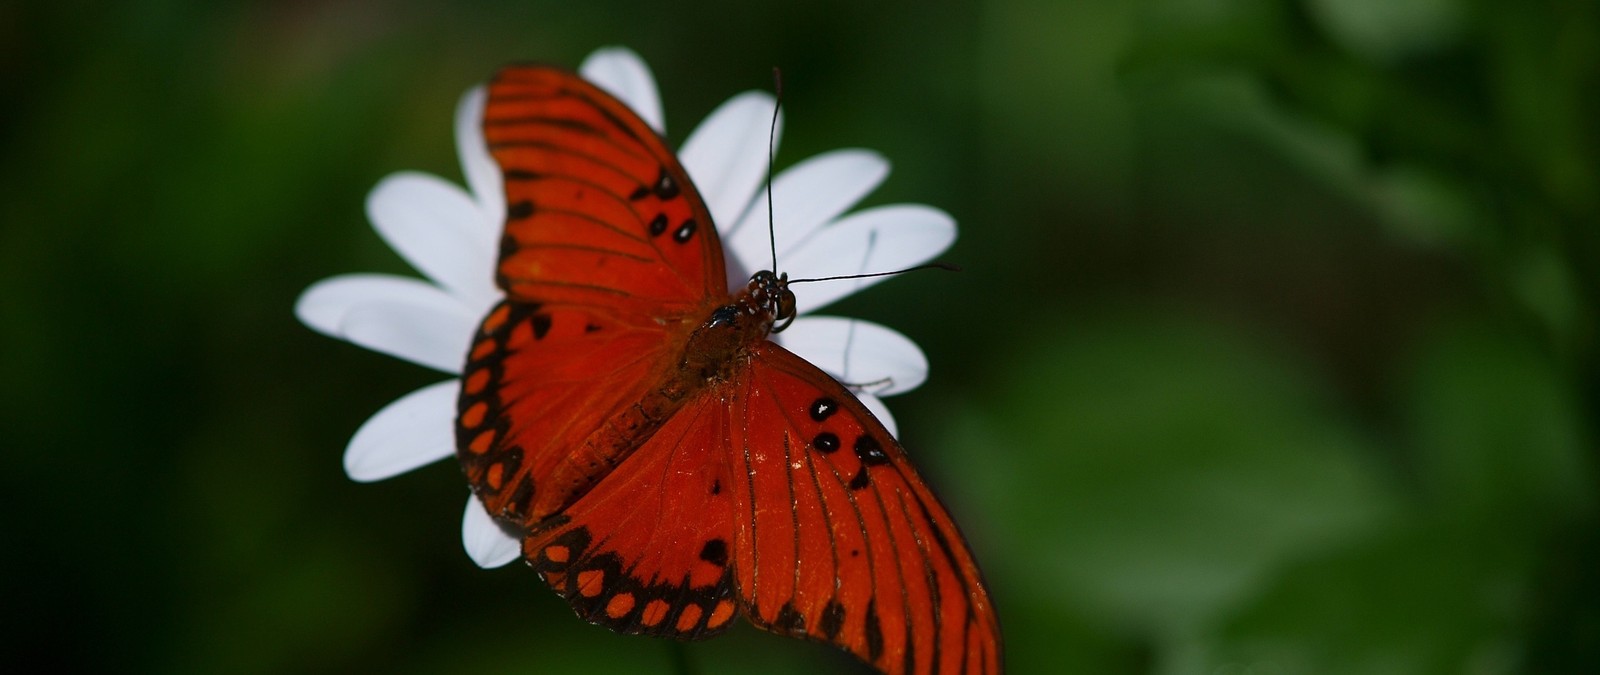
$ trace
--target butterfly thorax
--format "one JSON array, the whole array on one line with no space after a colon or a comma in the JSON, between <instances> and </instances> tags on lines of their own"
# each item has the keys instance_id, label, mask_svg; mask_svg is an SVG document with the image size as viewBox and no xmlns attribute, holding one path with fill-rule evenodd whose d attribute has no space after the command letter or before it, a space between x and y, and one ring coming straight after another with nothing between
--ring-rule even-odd
<instances>
[{"instance_id":1,"label":"butterfly thorax","mask_svg":"<svg viewBox=\"0 0 1600 675\"><path fill-rule=\"evenodd\" d=\"M754 275L743 290L731 298L731 302L718 307L690 334L677 376L684 386L691 389L728 378L748 348L787 326L794 319L795 301L793 293L788 289L787 275L780 276L770 271L761 271Z\"/></svg>"}]
</instances>

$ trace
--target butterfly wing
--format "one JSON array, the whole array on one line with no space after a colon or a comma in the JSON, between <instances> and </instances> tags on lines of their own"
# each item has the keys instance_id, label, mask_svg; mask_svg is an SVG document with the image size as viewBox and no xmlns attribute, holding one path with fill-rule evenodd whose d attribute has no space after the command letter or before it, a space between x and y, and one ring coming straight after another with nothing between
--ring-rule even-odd
<instances>
[{"instance_id":1,"label":"butterfly wing","mask_svg":"<svg viewBox=\"0 0 1600 675\"><path fill-rule=\"evenodd\" d=\"M727 296L722 249L703 202L679 163L654 131L621 102L570 72L546 67L512 66L500 71L489 86L483 121L485 139L503 174L507 211L496 276L508 297L483 320L466 363L458 406L457 453L471 486L501 523L529 532L578 498L627 457L666 416L657 410L673 407L659 392L690 331L711 306Z\"/></svg>"},{"instance_id":2,"label":"butterfly wing","mask_svg":"<svg viewBox=\"0 0 1600 675\"><path fill-rule=\"evenodd\" d=\"M765 630L839 645L885 673L999 673L999 628L973 558L952 520L916 473L893 438L847 390L818 369L775 344L764 342L736 377L701 391L625 462L523 544L526 559L585 619L618 631L698 640L724 631L740 613Z\"/></svg>"},{"instance_id":3,"label":"butterfly wing","mask_svg":"<svg viewBox=\"0 0 1600 675\"><path fill-rule=\"evenodd\" d=\"M738 614L731 569L733 490L723 458L727 456L728 406L713 396L702 395L672 416L636 453L559 516L546 531L533 533L524 540L525 559L587 620L623 632L691 639L705 638L724 631Z\"/></svg>"},{"instance_id":4,"label":"butterfly wing","mask_svg":"<svg viewBox=\"0 0 1600 675\"><path fill-rule=\"evenodd\" d=\"M723 254L708 212L678 160L656 133L622 102L572 73L548 67L514 66L502 69L491 82L483 120L484 137L502 172L506 197L506 223L496 280L513 300L593 305L627 309L644 316L700 307L708 296L726 296Z\"/></svg>"},{"instance_id":5,"label":"butterfly wing","mask_svg":"<svg viewBox=\"0 0 1600 675\"><path fill-rule=\"evenodd\" d=\"M834 643L886 673L1000 673L1000 640L997 620L974 560L953 520L916 472L898 443L848 390L819 369L773 342L758 343L732 412L733 474L741 478L734 500L734 566L736 583L750 621L769 631Z\"/></svg>"},{"instance_id":6,"label":"butterfly wing","mask_svg":"<svg viewBox=\"0 0 1600 675\"><path fill-rule=\"evenodd\" d=\"M481 324L464 370L456 424L457 454L470 485L492 515L515 529L528 530L565 507L595 484L629 453L628 430L616 427L620 419L648 425L634 407L650 400L669 363L670 341L659 326L638 325L589 308L502 301Z\"/></svg>"}]
</instances>

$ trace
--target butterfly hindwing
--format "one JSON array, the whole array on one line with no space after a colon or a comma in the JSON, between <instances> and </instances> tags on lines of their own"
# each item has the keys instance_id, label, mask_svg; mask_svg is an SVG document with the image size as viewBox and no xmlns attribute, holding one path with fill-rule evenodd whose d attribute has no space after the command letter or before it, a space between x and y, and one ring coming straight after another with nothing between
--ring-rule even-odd
<instances>
[{"instance_id":1,"label":"butterfly hindwing","mask_svg":"<svg viewBox=\"0 0 1600 675\"><path fill-rule=\"evenodd\" d=\"M973 557L951 518L917 473L898 443L848 390L819 369L772 342L757 344L732 414L733 472L746 478L734 501L735 577L750 620L765 630L837 644L886 673L998 673L1000 668L998 625Z\"/></svg>"},{"instance_id":2,"label":"butterfly hindwing","mask_svg":"<svg viewBox=\"0 0 1600 675\"><path fill-rule=\"evenodd\" d=\"M514 299L627 307L641 313L657 313L688 305L699 306L708 295L726 295L723 254L708 212L679 161L647 124L614 97L571 73L548 67L513 66L502 69L490 84L483 125L485 139L502 172L506 202L506 222L497 274L498 284Z\"/></svg>"},{"instance_id":3,"label":"butterfly hindwing","mask_svg":"<svg viewBox=\"0 0 1600 675\"><path fill-rule=\"evenodd\" d=\"M689 639L709 637L727 629L738 615L731 568L733 492L722 458L726 455L727 407L711 397L704 397L679 411L612 473L550 523L549 530L531 533L524 541L524 557L585 619L617 631Z\"/></svg>"}]
</instances>

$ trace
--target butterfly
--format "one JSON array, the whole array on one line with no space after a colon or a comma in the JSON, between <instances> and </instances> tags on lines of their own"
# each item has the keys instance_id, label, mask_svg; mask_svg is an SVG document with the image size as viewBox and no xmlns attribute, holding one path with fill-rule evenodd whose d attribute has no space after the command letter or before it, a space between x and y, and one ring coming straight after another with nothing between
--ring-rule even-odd
<instances>
[{"instance_id":1,"label":"butterfly","mask_svg":"<svg viewBox=\"0 0 1600 675\"><path fill-rule=\"evenodd\" d=\"M741 615L763 630L837 645L884 673L998 673L1002 668L997 618L971 552L950 516L925 484L896 440L845 385L767 338L795 317L787 276L761 270L738 292L730 292L718 233L688 174L660 137L627 106L577 75L557 68L513 65L500 71L489 86L482 124L486 142L503 175L506 216L495 277L505 296L478 326L463 372L455 431L458 458L474 493L501 526L521 538L524 558L584 619L620 632L699 640L723 632Z\"/></svg>"}]
</instances>

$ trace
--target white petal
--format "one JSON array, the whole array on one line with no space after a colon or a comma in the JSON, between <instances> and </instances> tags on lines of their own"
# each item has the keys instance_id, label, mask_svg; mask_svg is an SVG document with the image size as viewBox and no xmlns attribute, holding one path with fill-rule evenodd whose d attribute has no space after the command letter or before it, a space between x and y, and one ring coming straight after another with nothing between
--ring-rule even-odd
<instances>
[{"instance_id":1,"label":"white petal","mask_svg":"<svg viewBox=\"0 0 1600 675\"><path fill-rule=\"evenodd\" d=\"M659 134L664 134L664 117L658 92L651 72L643 60L632 50L622 47L609 47L597 50L588 57L579 68L579 73L587 80L611 94L627 105Z\"/></svg>"},{"instance_id":2,"label":"white petal","mask_svg":"<svg viewBox=\"0 0 1600 675\"><path fill-rule=\"evenodd\" d=\"M775 236L777 254L782 257L876 188L889 174L889 162L876 152L859 149L842 149L812 157L776 175L772 183L773 205L770 230L765 190L758 190L753 202L735 226L721 231L724 246L739 264L730 266L730 284L737 288L755 271L769 268L772 264L772 241Z\"/></svg>"},{"instance_id":3,"label":"white petal","mask_svg":"<svg viewBox=\"0 0 1600 675\"><path fill-rule=\"evenodd\" d=\"M420 389L389 404L362 424L351 439L344 456L344 468L351 479L364 482L383 480L455 454L454 424L460 380L453 379Z\"/></svg>"},{"instance_id":4,"label":"white petal","mask_svg":"<svg viewBox=\"0 0 1600 675\"><path fill-rule=\"evenodd\" d=\"M351 308L338 328L339 334L355 344L445 372L459 374L480 317L463 311L458 303L429 302L412 297L401 300L375 300L363 302Z\"/></svg>"},{"instance_id":5,"label":"white petal","mask_svg":"<svg viewBox=\"0 0 1600 675\"><path fill-rule=\"evenodd\" d=\"M296 316L309 327L333 337L348 339L341 329L349 313L364 304L379 303L411 302L444 311L475 316L486 314L489 307L474 307L432 285L413 278L379 274L346 274L322 280L307 288L298 299L295 306Z\"/></svg>"},{"instance_id":6,"label":"white petal","mask_svg":"<svg viewBox=\"0 0 1600 675\"><path fill-rule=\"evenodd\" d=\"M775 103L767 93L752 91L735 96L716 109L691 135L680 150L680 159L705 201L715 224L732 223L746 210L766 173L768 162L768 139ZM782 126L781 115L776 128L770 135L775 148Z\"/></svg>"},{"instance_id":7,"label":"white petal","mask_svg":"<svg viewBox=\"0 0 1600 675\"><path fill-rule=\"evenodd\" d=\"M448 372L459 372L468 344L480 317L488 308L469 308L459 299L429 284L404 277L359 274L335 277L316 283L302 294L296 305L296 315L309 326L321 332L375 350Z\"/></svg>"},{"instance_id":8,"label":"white petal","mask_svg":"<svg viewBox=\"0 0 1600 675\"><path fill-rule=\"evenodd\" d=\"M489 153L482 131L482 120L487 94L485 86L477 86L465 93L457 106L455 123L456 141L464 175L476 201L479 205L489 226L490 244L495 244L505 216L505 206L501 172L497 163Z\"/></svg>"},{"instance_id":9,"label":"white petal","mask_svg":"<svg viewBox=\"0 0 1600 675\"><path fill-rule=\"evenodd\" d=\"M928 363L924 354L912 340L892 329L867 321L837 317L806 316L796 320L784 331L773 336L776 342L832 375L847 386L858 392L869 392L878 396L889 396L914 389L927 379Z\"/></svg>"},{"instance_id":10,"label":"white petal","mask_svg":"<svg viewBox=\"0 0 1600 675\"><path fill-rule=\"evenodd\" d=\"M858 395L858 398L888 430L892 436L899 438L897 424L886 405L878 397L867 394Z\"/></svg>"},{"instance_id":11,"label":"white petal","mask_svg":"<svg viewBox=\"0 0 1600 675\"><path fill-rule=\"evenodd\" d=\"M481 501L474 496L469 496L463 517L462 534L463 545L470 558L479 566L486 569L504 566L520 557L521 553L520 542L506 533L492 519L483 506Z\"/></svg>"},{"instance_id":12,"label":"white petal","mask_svg":"<svg viewBox=\"0 0 1600 675\"><path fill-rule=\"evenodd\" d=\"M858 212L822 229L779 260L779 268L793 278L812 278L893 271L928 261L950 246L956 235L955 221L945 212L924 205L906 204L879 207ZM798 284L793 286L799 312L807 313L889 277L874 277Z\"/></svg>"},{"instance_id":13,"label":"white petal","mask_svg":"<svg viewBox=\"0 0 1600 675\"><path fill-rule=\"evenodd\" d=\"M492 282L498 235L494 224L487 219L482 208L458 187L426 174L403 172L386 177L368 196L367 212L379 234L414 267L445 288L475 304L490 303L497 292Z\"/></svg>"}]
</instances>

